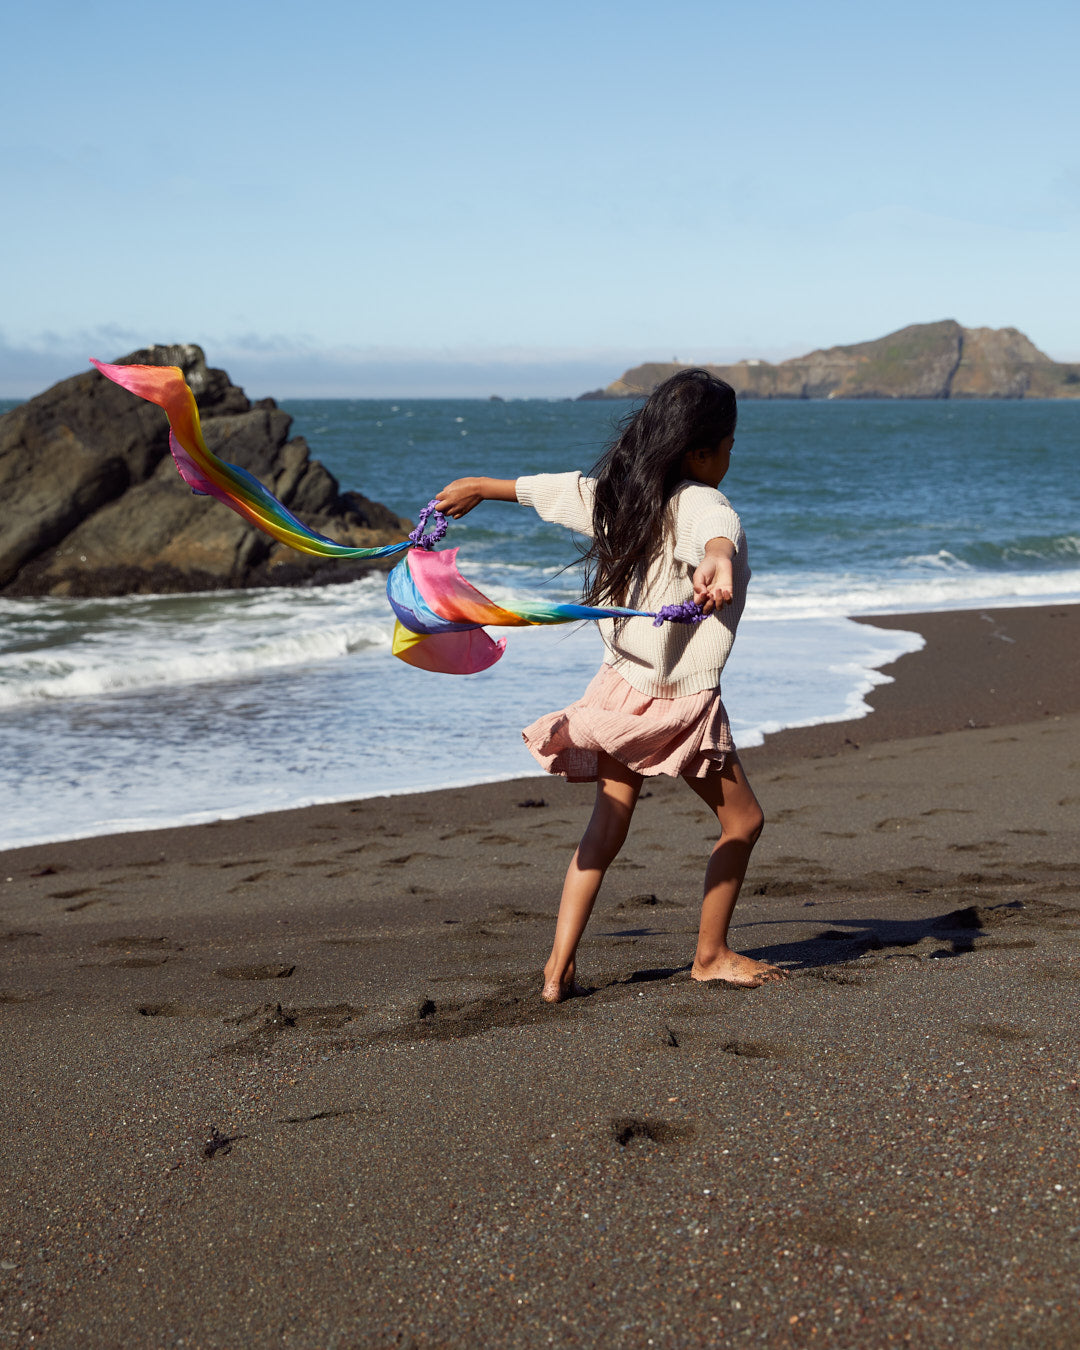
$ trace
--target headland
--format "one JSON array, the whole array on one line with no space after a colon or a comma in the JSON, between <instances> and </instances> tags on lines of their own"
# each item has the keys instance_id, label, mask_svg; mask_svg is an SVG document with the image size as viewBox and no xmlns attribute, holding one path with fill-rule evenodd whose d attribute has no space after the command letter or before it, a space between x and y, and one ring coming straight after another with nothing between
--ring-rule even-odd
<instances>
[{"instance_id":1,"label":"headland","mask_svg":"<svg viewBox=\"0 0 1080 1350\"><path fill-rule=\"evenodd\" d=\"M819 350L775 364L751 358L727 365L705 364L704 368L731 384L741 399L959 399L1080 398L1080 364L1056 363L1016 328L966 328L951 319L933 323L911 325L879 339ZM650 362L631 368L606 387L581 396L585 399L641 398L686 365L678 362Z\"/></svg>"}]
</instances>

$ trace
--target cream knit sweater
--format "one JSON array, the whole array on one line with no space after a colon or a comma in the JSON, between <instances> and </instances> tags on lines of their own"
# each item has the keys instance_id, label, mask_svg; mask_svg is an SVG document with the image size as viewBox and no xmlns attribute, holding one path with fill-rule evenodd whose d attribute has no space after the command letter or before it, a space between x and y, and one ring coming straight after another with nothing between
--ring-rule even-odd
<instances>
[{"instance_id":1,"label":"cream knit sweater","mask_svg":"<svg viewBox=\"0 0 1080 1350\"><path fill-rule=\"evenodd\" d=\"M750 574L745 536L738 516L719 490L689 481L678 486L667 508L662 549L649 567L643 585L629 598L628 607L652 611L693 599L692 577L711 538L728 538L735 544L733 601L695 625L667 623L655 628L647 618L630 618L616 635L614 620L598 621L606 649L605 659L633 688L652 697L674 698L719 687L721 673L735 639L736 628L743 611ZM592 537L594 481L576 472L527 476L516 479L517 501L535 510L544 519Z\"/></svg>"}]
</instances>

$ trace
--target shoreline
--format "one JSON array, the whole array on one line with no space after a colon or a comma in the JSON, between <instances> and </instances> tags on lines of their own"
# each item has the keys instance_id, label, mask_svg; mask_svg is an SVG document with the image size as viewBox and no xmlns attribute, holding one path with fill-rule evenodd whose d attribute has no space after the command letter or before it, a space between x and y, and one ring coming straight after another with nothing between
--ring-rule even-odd
<instances>
[{"instance_id":1,"label":"shoreline","mask_svg":"<svg viewBox=\"0 0 1080 1350\"><path fill-rule=\"evenodd\" d=\"M868 744L980 727L998 727L1080 712L1080 682L1074 676L1080 665L1080 601L1062 603L850 617L867 626L915 631L925 638L925 646L879 669L892 682L875 686L864 698L873 710L862 718L784 730L767 737L764 744L742 752L747 763L773 764L787 759L843 753L855 744Z\"/></svg>"},{"instance_id":2,"label":"shoreline","mask_svg":"<svg viewBox=\"0 0 1080 1350\"><path fill-rule=\"evenodd\" d=\"M816 723L767 734L763 744L739 750L749 773L796 759L841 754L859 746L971 727L1004 726L1057 714L1080 712L1080 682L1073 677L1080 664L1080 601L1062 603L849 617L870 627L917 632L925 639L925 646L877 669L891 681L876 685L862 697L872 710L862 717ZM195 822L145 826L0 848L0 859L38 849L74 845L93 840L163 835L238 822L287 822L307 812L319 812L351 803L392 802L444 793L524 793L551 777L538 769L534 774L489 778L420 791L410 788L356 796L337 796L323 801L252 814L241 809Z\"/></svg>"}]
</instances>

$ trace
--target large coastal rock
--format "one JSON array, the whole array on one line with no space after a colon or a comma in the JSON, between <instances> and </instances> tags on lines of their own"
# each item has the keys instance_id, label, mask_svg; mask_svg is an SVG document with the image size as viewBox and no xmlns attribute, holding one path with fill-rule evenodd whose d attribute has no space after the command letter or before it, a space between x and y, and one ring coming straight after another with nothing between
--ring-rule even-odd
<instances>
[{"instance_id":1,"label":"large coastal rock","mask_svg":"<svg viewBox=\"0 0 1080 1350\"><path fill-rule=\"evenodd\" d=\"M952 319L936 323L913 325L874 341L816 351L777 364L753 360L704 367L732 385L740 398L816 399L1080 398L1080 366L1054 362L1017 329L964 328ZM605 389L582 396L587 399L613 399L646 396L660 383L685 366L673 363L646 363L629 370Z\"/></svg>"},{"instance_id":2,"label":"large coastal rock","mask_svg":"<svg viewBox=\"0 0 1080 1350\"><path fill-rule=\"evenodd\" d=\"M347 581L372 569L372 564L319 559L281 546L213 498L193 495L179 477L169 452L165 413L90 370L62 382L0 418L0 592L10 595L98 596ZM387 508L354 492L341 492L334 476L310 455L303 438L288 438L292 419L269 398L253 405L223 371L207 367L203 351L196 345L153 346L121 358L118 364L179 365L197 400L207 445L219 456L250 471L310 527L343 543L367 547L400 540L412 526Z\"/></svg>"}]
</instances>

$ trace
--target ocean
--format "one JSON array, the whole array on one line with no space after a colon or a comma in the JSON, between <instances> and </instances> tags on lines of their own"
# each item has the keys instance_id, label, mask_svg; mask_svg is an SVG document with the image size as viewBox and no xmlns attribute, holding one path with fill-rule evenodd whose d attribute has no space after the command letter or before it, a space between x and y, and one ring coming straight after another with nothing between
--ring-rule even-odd
<instances>
[{"instance_id":1,"label":"ocean","mask_svg":"<svg viewBox=\"0 0 1080 1350\"><path fill-rule=\"evenodd\" d=\"M0 600L0 847L234 817L313 803L505 779L538 771L520 742L519 727L579 696L602 652L591 625L509 631L506 657L491 670L465 679L424 674L394 660L382 576L338 586L107 600ZM771 730L859 716L883 666L922 644L917 634L870 629L847 616L1080 600L1080 402L752 402L743 403L731 470L723 486L747 528L753 577L747 609L723 684L738 745L755 745ZM474 473L506 476L590 467L628 404L526 401L298 400L284 404L313 452L341 481L410 517L451 478ZM490 503L450 527L463 572L497 600L532 591L567 600L578 594L572 537L513 504Z\"/></svg>"}]
</instances>

